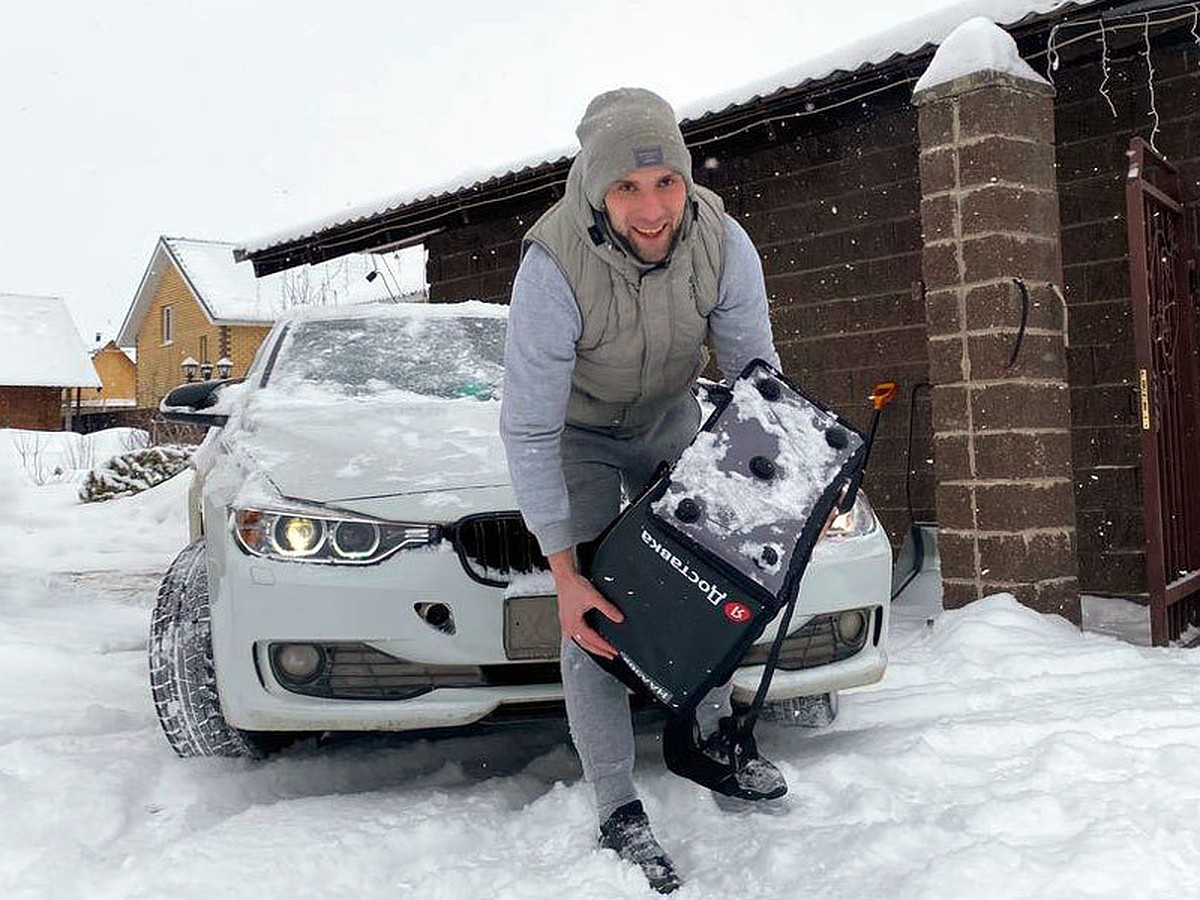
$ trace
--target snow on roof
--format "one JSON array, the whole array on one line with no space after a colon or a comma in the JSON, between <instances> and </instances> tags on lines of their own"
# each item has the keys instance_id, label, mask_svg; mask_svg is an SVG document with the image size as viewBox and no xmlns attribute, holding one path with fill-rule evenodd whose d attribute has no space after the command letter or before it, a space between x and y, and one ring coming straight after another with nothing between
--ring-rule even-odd
<instances>
[{"instance_id":1,"label":"snow on roof","mask_svg":"<svg viewBox=\"0 0 1200 900\"><path fill-rule=\"evenodd\" d=\"M809 81L822 80L837 72L852 72L864 66L880 64L896 56L910 55L929 45L939 45L963 22L979 16L999 25L1014 25L1029 16L1043 14L1061 8L1087 5L1094 0L962 0L960 2L893 27L804 62L783 73L745 85L679 110L684 121L697 119L784 89L795 88Z\"/></svg>"},{"instance_id":2,"label":"snow on roof","mask_svg":"<svg viewBox=\"0 0 1200 900\"><path fill-rule=\"evenodd\" d=\"M143 318L149 310L157 284L170 260L174 263L211 320L219 324L270 324L287 309L307 305L343 305L392 299L398 286L389 276L387 262L373 254L353 253L316 265L305 265L261 278L255 278L252 263L237 263L233 255L234 243L164 236L160 239L117 338L119 346L133 347ZM381 276L368 280L367 275L378 270Z\"/></svg>"},{"instance_id":3,"label":"snow on roof","mask_svg":"<svg viewBox=\"0 0 1200 900\"><path fill-rule=\"evenodd\" d=\"M0 294L0 347L4 348L0 356L0 386L77 387L101 387L102 383L93 366L89 355L64 301L57 297Z\"/></svg>"},{"instance_id":4,"label":"snow on roof","mask_svg":"<svg viewBox=\"0 0 1200 900\"><path fill-rule=\"evenodd\" d=\"M914 86L914 94L972 73L987 70L1006 73L1019 79L1049 84L1020 55L1015 42L1010 35L991 21L983 17L976 17L958 26L940 45L929 66Z\"/></svg>"},{"instance_id":5,"label":"snow on roof","mask_svg":"<svg viewBox=\"0 0 1200 900\"><path fill-rule=\"evenodd\" d=\"M852 72L864 66L880 64L896 56L912 54L929 45L941 43L960 23L979 16L1002 25L1013 25L1031 15L1043 14L1060 8L1086 6L1095 0L965 0L800 63L787 71L737 87L716 96L677 108L684 124L782 90L795 88L811 81L822 80L838 72ZM483 167L460 173L436 185L418 188L288 229L278 231L238 245L241 252L251 254L312 236L324 230L373 218L408 205L446 195L488 181L555 164L573 156L579 148L572 146L533 156L501 166Z\"/></svg>"},{"instance_id":6,"label":"snow on roof","mask_svg":"<svg viewBox=\"0 0 1200 900\"><path fill-rule=\"evenodd\" d=\"M368 281L366 276L377 268L378 264L369 254L352 254L320 265L307 265L262 278L255 278L251 263L237 263L233 257L234 244L223 242L164 237L164 241L189 283L215 320L270 323L284 310L296 305L338 305L389 299L391 295L385 277Z\"/></svg>"}]
</instances>

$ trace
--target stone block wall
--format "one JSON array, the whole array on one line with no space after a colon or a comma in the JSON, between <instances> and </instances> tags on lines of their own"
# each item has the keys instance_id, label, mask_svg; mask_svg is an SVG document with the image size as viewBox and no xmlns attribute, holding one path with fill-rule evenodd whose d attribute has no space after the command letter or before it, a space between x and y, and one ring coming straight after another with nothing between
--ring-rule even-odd
<instances>
[{"instance_id":1,"label":"stone block wall","mask_svg":"<svg viewBox=\"0 0 1200 900\"><path fill-rule=\"evenodd\" d=\"M1056 288L1061 282L1054 163L1053 92L1047 85L995 72L979 72L921 92L915 99L920 108L922 215L925 235L924 256L937 487L937 513L945 606L958 606L998 591L1009 591L1027 606L1079 620L1070 430L1070 406L1065 349L1066 310Z\"/></svg>"}]
</instances>

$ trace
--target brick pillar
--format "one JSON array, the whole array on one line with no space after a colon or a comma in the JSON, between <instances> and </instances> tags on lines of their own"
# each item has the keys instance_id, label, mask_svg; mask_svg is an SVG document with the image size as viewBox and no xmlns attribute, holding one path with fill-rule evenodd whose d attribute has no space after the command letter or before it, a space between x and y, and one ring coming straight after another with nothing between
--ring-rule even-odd
<instances>
[{"instance_id":1,"label":"brick pillar","mask_svg":"<svg viewBox=\"0 0 1200 900\"><path fill-rule=\"evenodd\" d=\"M944 606L955 607L1004 590L1034 609L1080 620L1070 433L1070 409L1065 352L1065 306L1055 287L1062 283L1053 135L1053 89L1044 83L990 70L966 75L918 92L924 259L938 515ZM1029 299L1027 320L1021 337L1022 295L1015 278L1025 285Z\"/></svg>"}]
</instances>

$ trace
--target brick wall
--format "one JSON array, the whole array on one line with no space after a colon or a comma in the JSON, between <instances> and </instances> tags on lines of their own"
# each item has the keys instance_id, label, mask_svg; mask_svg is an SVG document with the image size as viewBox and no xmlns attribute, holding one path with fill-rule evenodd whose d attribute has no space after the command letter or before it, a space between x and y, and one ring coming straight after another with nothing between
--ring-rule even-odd
<instances>
[{"instance_id":1,"label":"brick wall","mask_svg":"<svg viewBox=\"0 0 1200 900\"><path fill-rule=\"evenodd\" d=\"M202 363L201 337L206 339L208 361L214 364L225 354L234 362L232 376L243 375L270 328L266 326L217 326L210 321L174 265L168 265L161 276L150 305L137 336L137 407L156 409L160 400L167 392L185 381L181 364L188 356ZM161 333L162 309L167 306L173 309L173 341L164 344Z\"/></svg>"},{"instance_id":2,"label":"brick wall","mask_svg":"<svg viewBox=\"0 0 1200 900\"><path fill-rule=\"evenodd\" d=\"M61 399L62 389L53 387L0 387L0 428L55 431L62 429Z\"/></svg>"},{"instance_id":3,"label":"brick wall","mask_svg":"<svg viewBox=\"0 0 1200 900\"><path fill-rule=\"evenodd\" d=\"M1072 393L1072 437L1078 522L1080 587L1086 593L1134 597L1146 594L1146 564L1140 469L1140 434L1136 389L1125 200L1126 151L1133 136L1149 138L1153 125L1141 33L1129 37L1110 36L1108 91L1116 116L1098 89L1104 76L1096 56L1064 60L1057 76L1056 127L1065 293L1070 314L1068 360ZM1177 32L1154 41L1155 97L1159 118L1158 148L1182 171L1184 184L1191 187L1190 212L1195 223L1200 178L1200 50L1188 34Z\"/></svg>"},{"instance_id":4,"label":"brick wall","mask_svg":"<svg viewBox=\"0 0 1200 900\"><path fill-rule=\"evenodd\" d=\"M270 330L270 326L221 326L222 338L216 356L210 351L214 363L222 356L228 357L232 362L231 377L242 377L253 360L255 354Z\"/></svg>"}]
</instances>

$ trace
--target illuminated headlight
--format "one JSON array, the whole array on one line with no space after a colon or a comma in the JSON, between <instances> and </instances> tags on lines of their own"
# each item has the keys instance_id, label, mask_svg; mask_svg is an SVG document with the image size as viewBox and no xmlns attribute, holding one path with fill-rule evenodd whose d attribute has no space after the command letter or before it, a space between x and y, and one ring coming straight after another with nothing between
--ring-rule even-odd
<instances>
[{"instance_id":1,"label":"illuminated headlight","mask_svg":"<svg viewBox=\"0 0 1200 900\"><path fill-rule=\"evenodd\" d=\"M332 564L369 564L378 562L403 548L429 545L441 540L437 525L386 522L368 519L332 517L248 508L235 508L232 512L232 527L238 546L251 555L275 559Z\"/></svg>"},{"instance_id":2,"label":"illuminated headlight","mask_svg":"<svg viewBox=\"0 0 1200 900\"><path fill-rule=\"evenodd\" d=\"M323 521L297 516L282 516L277 518L272 533L272 548L281 555L291 557L300 557L312 555L318 551L324 542L325 528Z\"/></svg>"},{"instance_id":3,"label":"illuminated headlight","mask_svg":"<svg viewBox=\"0 0 1200 900\"><path fill-rule=\"evenodd\" d=\"M859 490L854 504L847 512L839 514L834 518L825 535L826 539L839 540L864 536L873 532L876 527L876 519L872 508L865 494Z\"/></svg>"}]
</instances>

